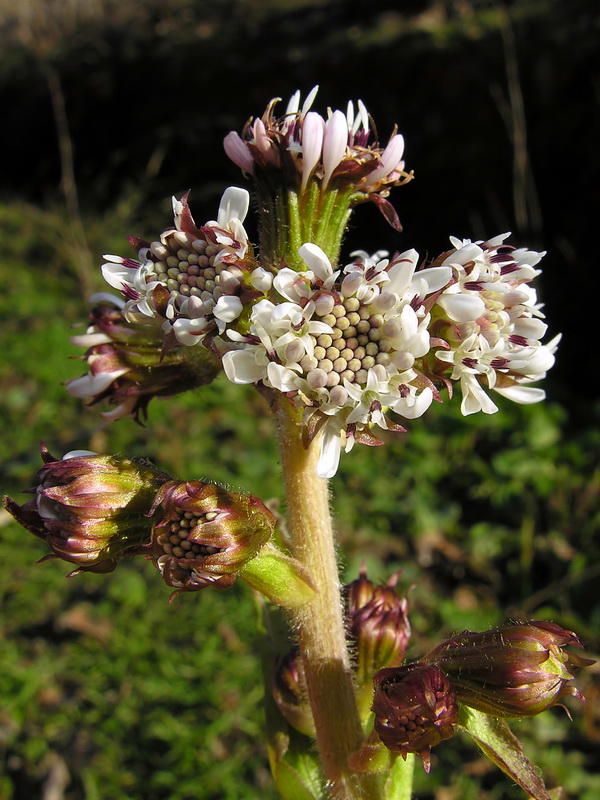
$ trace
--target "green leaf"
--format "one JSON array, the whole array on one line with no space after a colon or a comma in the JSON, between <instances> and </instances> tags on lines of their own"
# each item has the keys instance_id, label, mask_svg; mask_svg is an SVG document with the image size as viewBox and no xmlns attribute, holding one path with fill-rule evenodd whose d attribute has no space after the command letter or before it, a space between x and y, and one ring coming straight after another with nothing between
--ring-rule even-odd
<instances>
[{"instance_id":1,"label":"green leaf","mask_svg":"<svg viewBox=\"0 0 600 800\"><path fill-rule=\"evenodd\" d=\"M505 720L492 717L482 712L463 706L460 711L459 719L462 727L474 740L486 755L513 780L528 793L533 800L553 800L547 789L536 768L526 756L519 741L512 732Z\"/></svg>"},{"instance_id":2,"label":"green leaf","mask_svg":"<svg viewBox=\"0 0 600 800\"><path fill-rule=\"evenodd\" d=\"M289 734L281 732L270 738L267 746L272 775L283 800L325 800L326 794L319 764L311 740L289 728Z\"/></svg>"},{"instance_id":3,"label":"green leaf","mask_svg":"<svg viewBox=\"0 0 600 800\"><path fill-rule=\"evenodd\" d=\"M415 754L408 753L405 760L398 758L394 761L386 781L384 796L387 800L411 800L412 796L414 767L415 763Z\"/></svg>"},{"instance_id":4,"label":"green leaf","mask_svg":"<svg viewBox=\"0 0 600 800\"><path fill-rule=\"evenodd\" d=\"M315 598L315 591L310 578L302 565L294 559L285 555L272 545L268 544L263 547L261 551L240 570L239 575L244 580L253 588L262 594L275 604L287 608L299 607Z\"/></svg>"}]
</instances>

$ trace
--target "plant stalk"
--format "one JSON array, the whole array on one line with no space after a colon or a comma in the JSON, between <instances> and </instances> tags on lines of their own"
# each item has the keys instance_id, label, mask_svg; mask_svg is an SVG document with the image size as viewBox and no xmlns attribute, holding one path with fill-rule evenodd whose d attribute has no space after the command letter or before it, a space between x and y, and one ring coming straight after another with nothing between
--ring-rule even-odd
<instances>
[{"instance_id":1,"label":"plant stalk","mask_svg":"<svg viewBox=\"0 0 600 800\"><path fill-rule=\"evenodd\" d=\"M316 471L319 449L319 436L305 450L301 437L301 426L295 423L285 407L278 411L278 427L282 464L287 497L288 521L293 556L305 567L317 590L315 599L292 612L295 628L304 666L309 696L317 733L317 741L327 782L334 800L354 800L377 797L371 791L372 777L354 774L348 766L348 757L361 746L362 731L353 691L352 678L344 628L339 579L330 511L327 481L318 477Z\"/></svg>"}]
</instances>

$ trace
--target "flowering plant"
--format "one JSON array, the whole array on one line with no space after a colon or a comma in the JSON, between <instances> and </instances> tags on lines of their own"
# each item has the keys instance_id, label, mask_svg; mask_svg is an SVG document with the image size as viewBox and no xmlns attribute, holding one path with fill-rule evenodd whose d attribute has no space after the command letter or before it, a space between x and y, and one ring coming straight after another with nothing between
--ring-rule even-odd
<instances>
[{"instance_id":1,"label":"flowering plant","mask_svg":"<svg viewBox=\"0 0 600 800\"><path fill-rule=\"evenodd\" d=\"M67 391L94 404L106 400L114 407L103 415L106 420L145 417L149 400L203 386L222 373L232 384L253 384L270 405L277 426L288 515L285 526L260 499L204 480L177 481L148 463L80 451L56 459L45 450L34 499L20 506L8 497L4 506L24 527L47 542L53 553L83 570L110 571L125 557L146 556L176 595L206 589L227 589L240 577L266 602L282 607L295 641L270 666L267 688L276 708L268 722L268 747L273 777L284 798L411 798L414 755L430 770L431 749L463 729L533 798L547 800L548 791L505 724L504 717L536 715L567 695L583 698L571 681L590 661L564 648L581 645L575 634L549 622L521 623L482 633L463 632L414 662L404 663L411 632L408 600L395 593L396 575L383 586L374 585L363 570L354 583L340 587L327 483L355 444L382 445L388 432L398 434L460 386L462 414L497 412L491 392L524 404L543 400L544 390L530 386L551 368L560 336L542 345L547 327L533 286L543 254L509 245L508 233L483 241L450 238L451 248L427 263L414 249L341 254L347 223L359 204L374 202L397 233L401 222L389 200L390 190L413 179L404 162L404 140L397 130L381 145L363 102L322 115L312 110L316 88L302 104L297 92L280 115L277 98L240 132L225 136L225 151L253 183L260 224L258 248L254 248L244 227L251 199L248 190L232 186L224 192L215 220L196 225L186 195L173 201L174 224L151 241L130 237L136 257L106 255L101 274L116 293L95 296L88 331L73 341L84 348L89 373L68 383Z\"/></svg>"}]
</instances>

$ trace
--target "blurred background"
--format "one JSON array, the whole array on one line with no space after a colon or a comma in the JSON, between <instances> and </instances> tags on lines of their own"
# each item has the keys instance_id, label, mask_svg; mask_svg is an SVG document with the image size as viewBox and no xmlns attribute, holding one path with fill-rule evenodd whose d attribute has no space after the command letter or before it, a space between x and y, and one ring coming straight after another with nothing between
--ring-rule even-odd
<instances>
[{"instance_id":1,"label":"blurred background","mask_svg":"<svg viewBox=\"0 0 600 800\"><path fill-rule=\"evenodd\" d=\"M448 235L477 239L512 230L511 243L547 251L538 285L552 334L564 332L556 365L546 381L547 403L533 407L502 406L497 415L461 418L458 399L435 408L382 448L355 447L333 482L333 501L347 580L354 578L363 559L376 579L402 567L401 591L410 591L413 660L451 633L521 618L550 619L579 633L592 655L600 650L599 406L595 385L596 309L584 305L597 288L598 252L594 238L600 214L600 11L597 0L375 0L0 0L0 106L2 110L0 309L0 473L2 489L24 502L21 490L35 484L40 439L58 456L75 447L148 458L173 475L221 481L282 502L270 417L256 394L220 380L198 393L152 402L147 428L125 419L103 429L97 414L66 394L61 382L87 371L68 339L86 319L86 297L103 286L98 267L103 253L129 254L126 235L152 239L171 222L170 196L192 189L190 203L198 223L214 218L222 189L244 180L222 151L222 136L263 111L270 98L320 86L316 109L364 100L385 143L396 122L407 141L406 160L417 178L391 195L405 229L397 235L371 205L357 209L345 249L415 249L428 258L448 248ZM126 563L110 576L87 575L65 580L65 563L34 564L46 547L2 516L0 570L0 800L238 800L275 798L262 741L262 692L253 602L244 587L186 596L167 606L168 591L148 564ZM551 786L562 785L569 800L596 800L600 795L600 674L592 667L579 683L589 702L571 704L573 723L560 708L512 725ZM524 796L467 741L458 736L433 751L431 776L417 779L420 800L517 800Z\"/></svg>"}]
</instances>

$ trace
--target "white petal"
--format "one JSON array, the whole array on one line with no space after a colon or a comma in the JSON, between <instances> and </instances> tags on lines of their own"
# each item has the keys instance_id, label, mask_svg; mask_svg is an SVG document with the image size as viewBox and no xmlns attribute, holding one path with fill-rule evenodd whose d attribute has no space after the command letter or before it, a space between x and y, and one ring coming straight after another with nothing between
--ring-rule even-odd
<instances>
[{"instance_id":1,"label":"white petal","mask_svg":"<svg viewBox=\"0 0 600 800\"><path fill-rule=\"evenodd\" d=\"M259 291L266 292L270 289L273 282L273 275L262 267L255 268L250 275L250 282L253 287Z\"/></svg>"},{"instance_id":2,"label":"white petal","mask_svg":"<svg viewBox=\"0 0 600 800\"><path fill-rule=\"evenodd\" d=\"M87 348L112 342L112 338L103 333L91 333L87 334L77 335L70 338L70 343L77 347Z\"/></svg>"},{"instance_id":3,"label":"white petal","mask_svg":"<svg viewBox=\"0 0 600 800\"><path fill-rule=\"evenodd\" d=\"M315 85L311 90L302 106L301 113L303 117L305 116L311 107L318 92L319 86Z\"/></svg>"},{"instance_id":4,"label":"white petal","mask_svg":"<svg viewBox=\"0 0 600 800\"><path fill-rule=\"evenodd\" d=\"M85 457L90 456L97 456L98 453L88 450L80 449L82 450L75 450L69 451L63 455L62 460L69 460L73 458Z\"/></svg>"},{"instance_id":5,"label":"white petal","mask_svg":"<svg viewBox=\"0 0 600 800\"><path fill-rule=\"evenodd\" d=\"M339 425L335 420L329 421L324 427L320 445L320 454L317 466L317 474L319 478L328 479L334 476L338 469L341 452L341 437Z\"/></svg>"},{"instance_id":6,"label":"white petal","mask_svg":"<svg viewBox=\"0 0 600 800\"><path fill-rule=\"evenodd\" d=\"M347 120L343 112L336 110L328 120L325 125L325 132L323 146L323 165L324 169L323 184L323 188L326 188L333 172L345 155L348 138L348 133Z\"/></svg>"},{"instance_id":7,"label":"white petal","mask_svg":"<svg viewBox=\"0 0 600 800\"><path fill-rule=\"evenodd\" d=\"M267 376L270 383L281 392L289 392L297 389L295 379L297 375L289 369L281 365L274 362L270 362L267 366Z\"/></svg>"},{"instance_id":8,"label":"white petal","mask_svg":"<svg viewBox=\"0 0 600 800\"><path fill-rule=\"evenodd\" d=\"M407 419L415 419L423 415L432 403L433 398L433 394L430 388L426 387L421 393L413 397L401 398L402 402L398 402L393 405L394 411ZM408 403L412 400L414 400L411 405Z\"/></svg>"},{"instance_id":9,"label":"white petal","mask_svg":"<svg viewBox=\"0 0 600 800\"><path fill-rule=\"evenodd\" d=\"M228 187L223 194L220 202L217 219L218 225L225 229L233 218L243 222L248 211L250 198L248 191L242 188L236 187Z\"/></svg>"},{"instance_id":10,"label":"white petal","mask_svg":"<svg viewBox=\"0 0 600 800\"><path fill-rule=\"evenodd\" d=\"M396 134L390 141L381 155L381 159L380 166L368 175L366 179L368 185L371 185L384 178L394 171L400 162L404 151L404 137L400 134Z\"/></svg>"},{"instance_id":11,"label":"white petal","mask_svg":"<svg viewBox=\"0 0 600 800\"><path fill-rule=\"evenodd\" d=\"M545 391L541 389L519 385L516 385L508 387L500 388L495 388L495 391L514 402L521 404L531 404L539 402L545 399Z\"/></svg>"},{"instance_id":12,"label":"white petal","mask_svg":"<svg viewBox=\"0 0 600 800\"><path fill-rule=\"evenodd\" d=\"M456 252L452 253L444 260L443 265L447 265L458 264L462 265L480 256L483 252L481 248L474 243L468 242L468 243L459 248Z\"/></svg>"},{"instance_id":13,"label":"white petal","mask_svg":"<svg viewBox=\"0 0 600 800\"><path fill-rule=\"evenodd\" d=\"M325 124L325 122L321 116L315 112L309 112L306 116L302 128L302 191L304 191L308 180L312 172L321 158Z\"/></svg>"},{"instance_id":14,"label":"white petal","mask_svg":"<svg viewBox=\"0 0 600 800\"><path fill-rule=\"evenodd\" d=\"M252 174L254 166L254 161L246 144L241 138L237 132L232 131L224 138L223 143L226 154L233 162L245 172Z\"/></svg>"},{"instance_id":15,"label":"white petal","mask_svg":"<svg viewBox=\"0 0 600 800\"><path fill-rule=\"evenodd\" d=\"M415 279L424 279L428 285L429 292L435 292L447 285L452 278L452 271L450 267L441 266L439 267L435 267L427 268L416 273L415 275Z\"/></svg>"},{"instance_id":16,"label":"white petal","mask_svg":"<svg viewBox=\"0 0 600 800\"><path fill-rule=\"evenodd\" d=\"M123 297L112 294L108 292L98 292L92 294L88 299L89 304L111 303L121 310L125 304Z\"/></svg>"},{"instance_id":17,"label":"white petal","mask_svg":"<svg viewBox=\"0 0 600 800\"><path fill-rule=\"evenodd\" d=\"M127 268L119 264L109 263L102 265L101 270L104 279L109 285L118 290L122 290L126 285L131 286L135 276L135 270L131 268Z\"/></svg>"},{"instance_id":18,"label":"white petal","mask_svg":"<svg viewBox=\"0 0 600 800\"><path fill-rule=\"evenodd\" d=\"M231 322L239 317L243 309L242 303L239 297L226 295L219 298L216 305L213 310L214 316L225 322Z\"/></svg>"},{"instance_id":19,"label":"white petal","mask_svg":"<svg viewBox=\"0 0 600 800\"><path fill-rule=\"evenodd\" d=\"M333 274L332 266L328 257L320 247L312 243L306 243L299 248L298 252L301 257L310 270L312 270L323 282Z\"/></svg>"},{"instance_id":20,"label":"white petal","mask_svg":"<svg viewBox=\"0 0 600 800\"><path fill-rule=\"evenodd\" d=\"M440 305L452 320L458 322L465 322L474 321L484 314L485 310L485 304L477 295L455 294L444 294L438 299L437 304Z\"/></svg>"},{"instance_id":21,"label":"white petal","mask_svg":"<svg viewBox=\"0 0 600 800\"><path fill-rule=\"evenodd\" d=\"M264 377L264 369L256 363L255 352L254 350L244 350L230 351L224 354L222 361L223 368L228 379L235 384L245 384L254 383Z\"/></svg>"},{"instance_id":22,"label":"white petal","mask_svg":"<svg viewBox=\"0 0 600 800\"><path fill-rule=\"evenodd\" d=\"M390 278L390 282L386 289L402 296L412 280L419 257L418 251L410 249L394 259L394 263L388 272Z\"/></svg>"},{"instance_id":23,"label":"white petal","mask_svg":"<svg viewBox=\"0 0 600 800\"><path fill-rule=\"evenodd\" d=\"M116 379L129 371L128 369L122 369L109 372L101 372L96 375L88 374L70 381L66 383L66 388L69 394L75 397L82 398L89 398L101 393L107 389Z\"/></svg>"}]
</instances>

